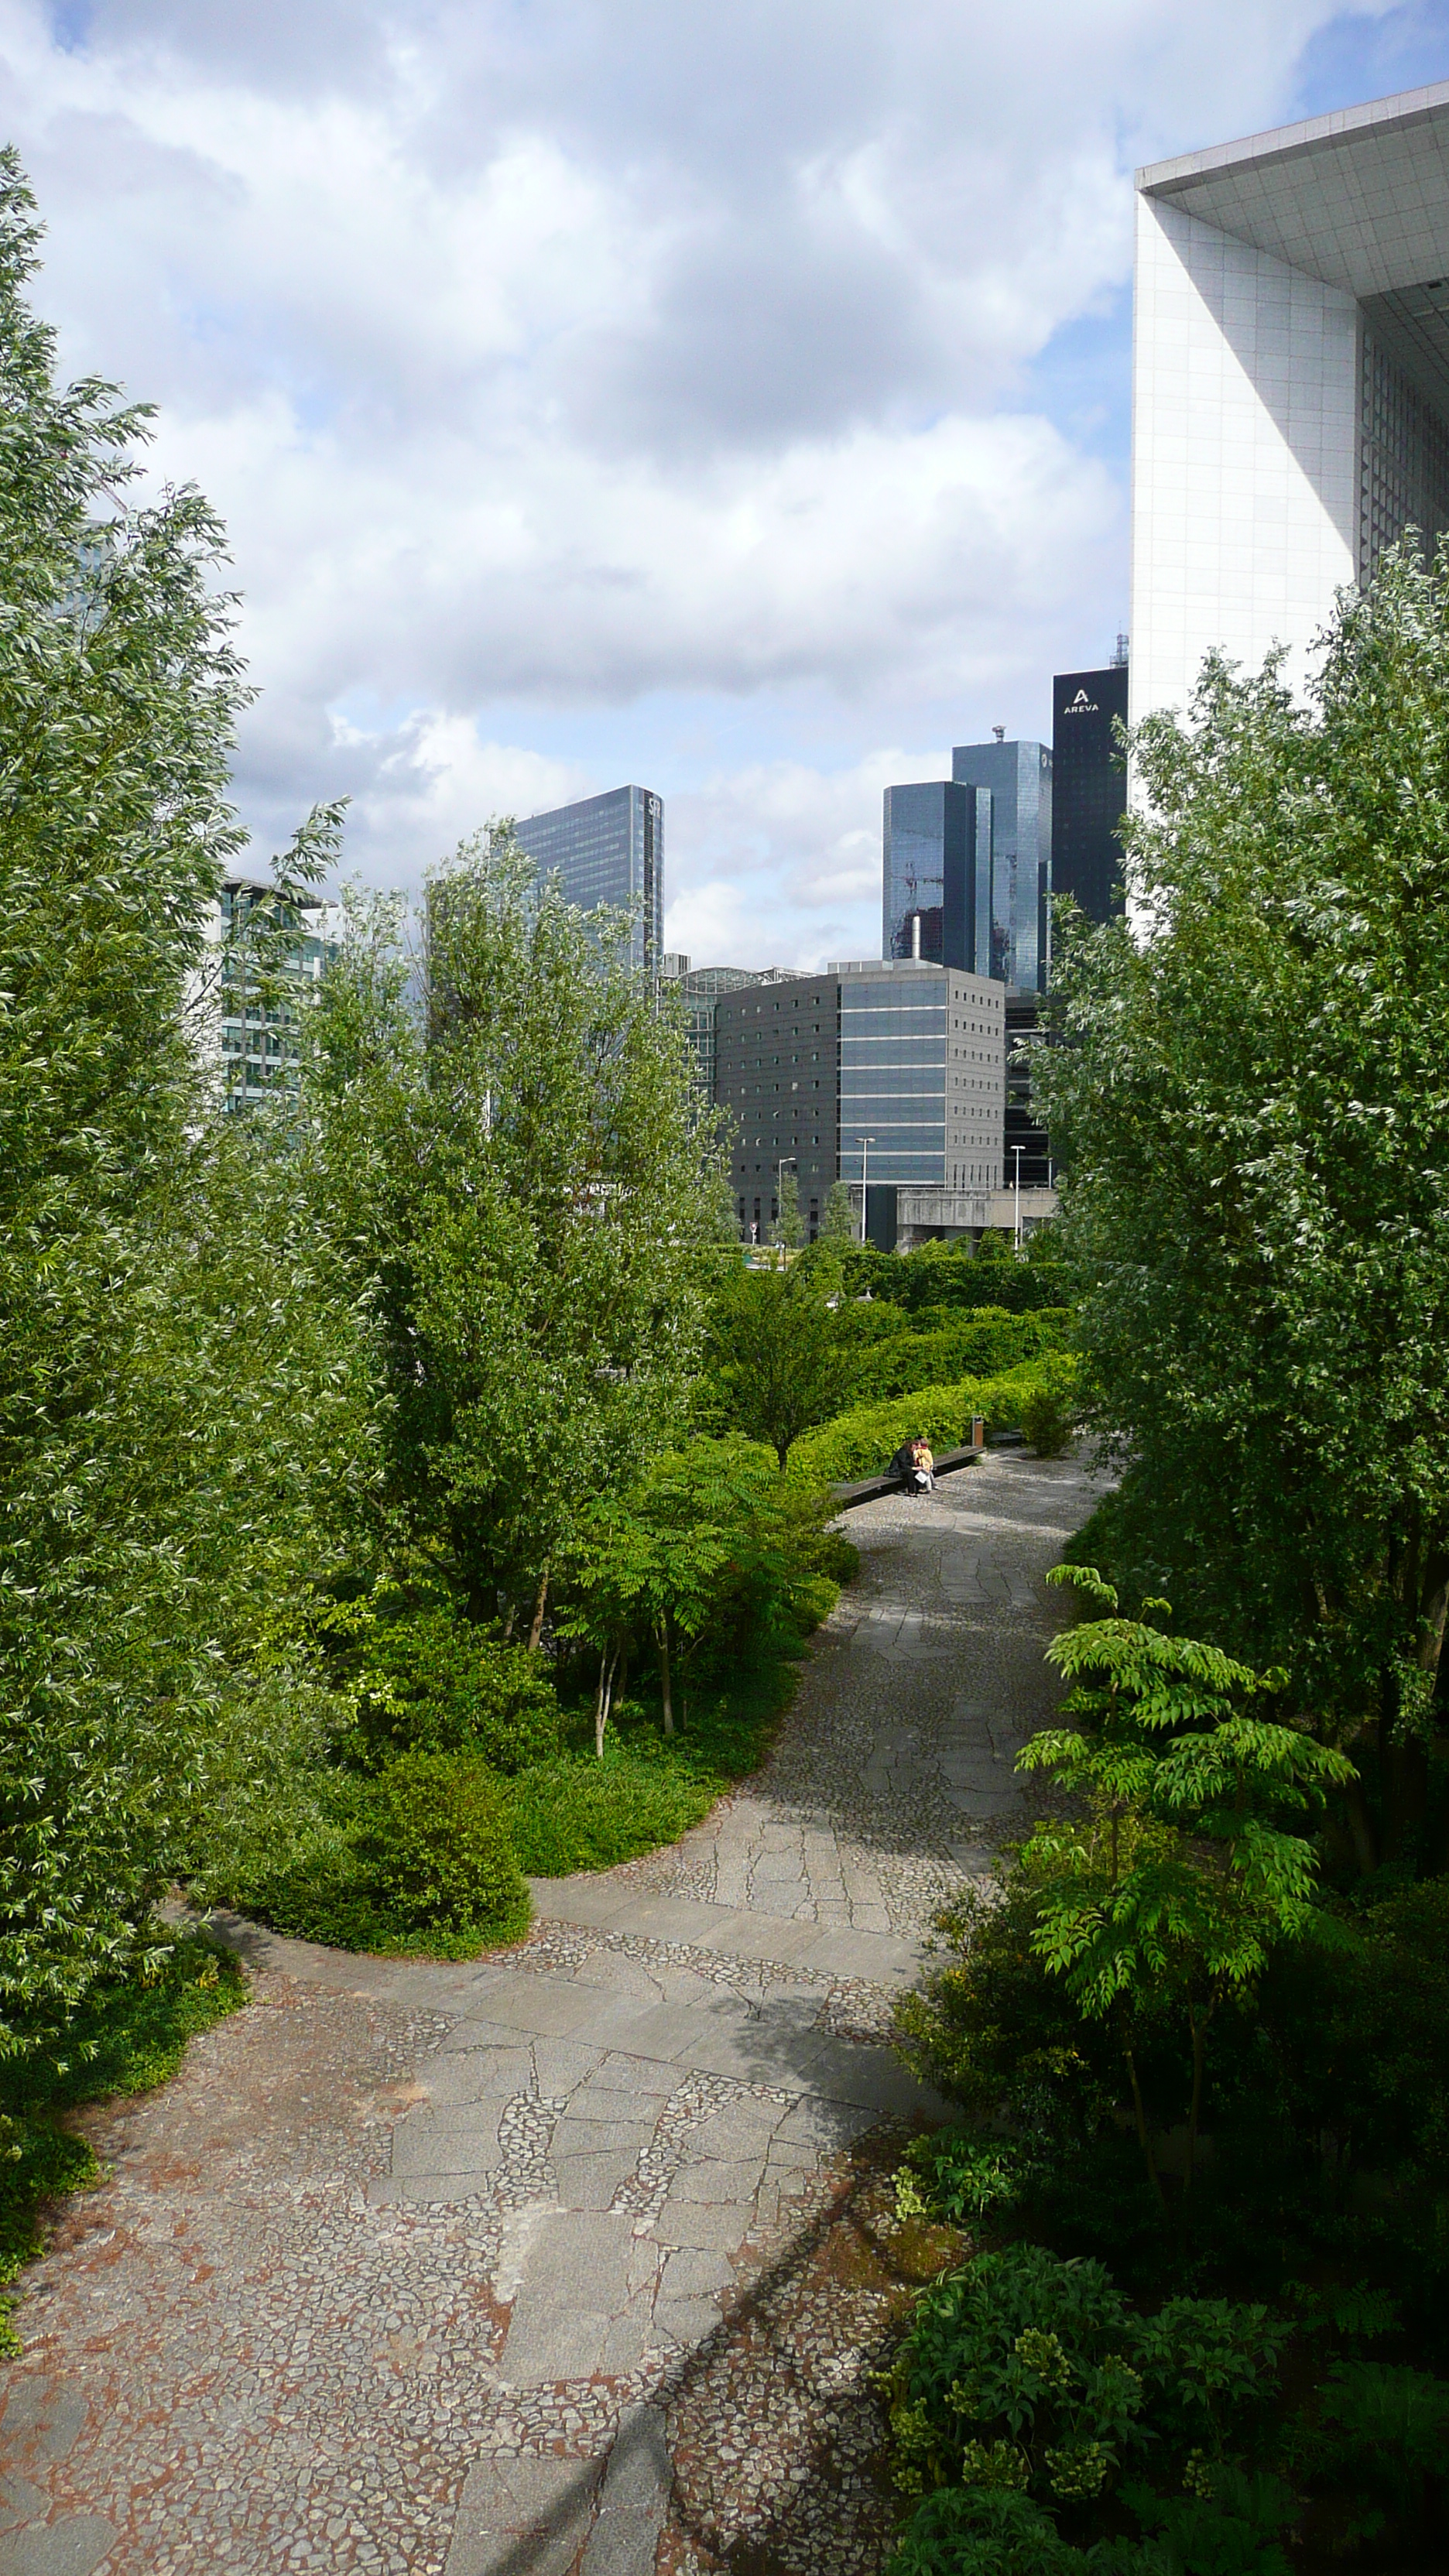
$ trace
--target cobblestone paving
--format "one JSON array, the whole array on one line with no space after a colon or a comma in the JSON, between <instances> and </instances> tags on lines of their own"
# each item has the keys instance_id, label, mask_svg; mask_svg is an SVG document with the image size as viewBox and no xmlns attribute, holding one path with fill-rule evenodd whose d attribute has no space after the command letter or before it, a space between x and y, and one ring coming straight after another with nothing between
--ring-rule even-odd
<instances>
[{"instance_id":1,"label":"cobblestone paving","mask_svg":"<svg viewBox=\"0 0 1449 2576\"><path fill-rule=\"evenodd\" d=\"M871 2370L895 2309L884 2176L904 2125L938 2110L883 2044L933 1910L1022 1818L1013 1754L1052 1703L1041 1651L1053 1614L1040 1580L1093 1498L1078 1467L994 1454L922 1502L887 1499L851 1515L862 1573L821 1635L771 1762L675 1850L600 1877L538 1883L536 1928L520 1949L463 1967L355 1960L228 1926L256 1970L253 2005L195 2042L178 2081L148 2099L84 2115L109 2179L65 2208L19 2314L25 2355L0 2373L0 2576L265 2576L288 2569L430 2576L876 2575L890 2543Z\"/></svg>"}]
</instances>

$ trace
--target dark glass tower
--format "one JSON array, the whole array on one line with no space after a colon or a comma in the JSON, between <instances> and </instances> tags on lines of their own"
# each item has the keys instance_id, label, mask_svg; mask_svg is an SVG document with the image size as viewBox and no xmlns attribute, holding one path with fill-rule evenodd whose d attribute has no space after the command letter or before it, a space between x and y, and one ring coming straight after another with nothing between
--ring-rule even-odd
<instances>
[{"instance_id":1,"label":"dark glass tower","mask_svg":"<svg viewBox=\"0 0 1449 2576\"><path fill-rule=\"evenodd\" d=\"M1039 990L1044 982L1046 907L1051 888L1053 775L1051 751L1037 741L1001 741L955 747L952 757L953 781L990 792L992 803L991 919L989 963L978 950L976 970L1025 990Z\"/></svg>"},{"instance_id":2,"label":"dark glass tower","mask_svg":"<svg viewBox=\"0 0 1449 2576\"><path fill-rule=\"evenodd\" d=\"M658 796L633 784L522 820L515 826L519 845L535 862L539 876L557 875L565 900L587 911L603 905L634 915L633 959L637 967L653 973L662 954L664 805Z\"/></svg>"},{"instance_id":3,"label":"dark glass tower","mask_svg":"<svg viewBox=\"0 0 1449 2576\"><path fill-rule=\"evenodd\" d=\"M1091 921L1102 923L1123 910L1123 897L1116 890L1122 875L1123 852L1115 831L1126 806L1126 766L1113 740L1114 719L1127 720L1129 668L1125 659L1102 669L1058 675L1053 682L1054 798L1052 836L1052 878L1054 894L1068 894Z\"/></svg>"},{"instance_id":4,"label":"dark glass tower","mask_svg":"<svg viewBox=\"0 0 1449 2576\"><path fill-rule=\"evenodd\" d=\"M986 972L990 941L990 899L992 860L992 799L972 786L940 781L893 786L884 791L882 958L943 965L964 972Z\"/></svg>"}]
</instances>

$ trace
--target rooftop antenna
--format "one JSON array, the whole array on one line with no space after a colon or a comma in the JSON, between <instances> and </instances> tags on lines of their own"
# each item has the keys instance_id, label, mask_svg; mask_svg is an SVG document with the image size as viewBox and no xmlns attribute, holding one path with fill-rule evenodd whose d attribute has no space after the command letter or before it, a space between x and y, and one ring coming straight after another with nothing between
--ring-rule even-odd
<instances>
[{"instance_id":1,"label":"rooftop antenna","mask_svg":"<svg viewBox=\"0 0 1449 2576\"><path fill-rule=\"evenodd\" d=\"M1124 631L1118 631L1112 659L1114 667L1124 667L1128 664L1129 654L1129 635Z\"/></svg>"}]
</instances>

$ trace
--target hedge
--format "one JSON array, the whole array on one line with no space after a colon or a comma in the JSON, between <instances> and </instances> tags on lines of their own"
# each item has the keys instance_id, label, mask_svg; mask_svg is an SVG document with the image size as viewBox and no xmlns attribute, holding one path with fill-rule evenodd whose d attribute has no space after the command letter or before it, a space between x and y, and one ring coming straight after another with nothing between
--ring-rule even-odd
<instances>
[{"instance_id":1,"label":"hedge","mask_svg":"<svg viewBox=\"0 0 1449 2576\"><path fill-rule=\"evenodd\" d=\"M985 1417L988 1433L1018 1426L1026 1400L1052 1374L1055 1384L1072 1363L1061 1354L1049 1354L1005 1374L925 1387L905 1396L858 1407L796 1441L788 1460L789 1473L825 1485L884 1473L895 1450L908 1438L923 1435L937 1452L967 1444L974 1416Z\"/></svg>"}]
</instances>

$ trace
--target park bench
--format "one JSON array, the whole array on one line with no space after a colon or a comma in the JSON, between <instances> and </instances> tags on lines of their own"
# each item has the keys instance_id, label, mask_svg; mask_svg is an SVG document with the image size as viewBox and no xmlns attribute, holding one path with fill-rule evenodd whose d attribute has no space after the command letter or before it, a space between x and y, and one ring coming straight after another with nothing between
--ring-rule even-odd
<instances>
[{"instance_id":1,"label":"park bench","mask_svg":"<svg viewBox=\"0 0 1449 2576\"><path fill-rule=\"evenodd\" d=\"M898 1474L888 1472L868 1479L835 1485L832 1489L832 1498L838 1510L847 1510L901 1489L901 1481ZM935 1459L933 1473L937 1479L971 1463L980 1457L986 1446L985 1422L978 1416L973 1422L971 1442L938 1455Z\"/></svg>"}]
</instances>

